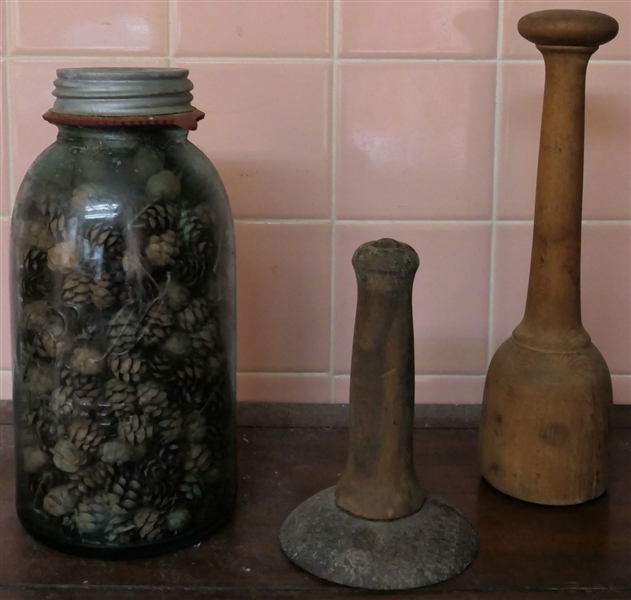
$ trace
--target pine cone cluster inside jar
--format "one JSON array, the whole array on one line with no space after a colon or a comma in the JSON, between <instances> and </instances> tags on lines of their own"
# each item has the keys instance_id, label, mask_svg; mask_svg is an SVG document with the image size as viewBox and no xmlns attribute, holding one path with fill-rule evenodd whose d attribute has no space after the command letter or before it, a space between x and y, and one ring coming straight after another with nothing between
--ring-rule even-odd
<instances>
[{"instance_id":1,"label":"pine cone cluster inside jar","mask_svg":"<svg viewBox=\"0 0 631 600\"><path fill-rule=\"evenodd\" d=\"M203 153L187 140L187 132L202 115L190 105L192 86L184 69L68 69L58 71L55 107L45 117L59 127L59 139L36 159L20 187L12 222L12 302L18 515L25 528L36 538L61 550L114 558L154 554L194 543L227 520L233 511L236 486L235 459L235 291L233 227L228 200L218 174Z\"/></svg>"}]
</instances>

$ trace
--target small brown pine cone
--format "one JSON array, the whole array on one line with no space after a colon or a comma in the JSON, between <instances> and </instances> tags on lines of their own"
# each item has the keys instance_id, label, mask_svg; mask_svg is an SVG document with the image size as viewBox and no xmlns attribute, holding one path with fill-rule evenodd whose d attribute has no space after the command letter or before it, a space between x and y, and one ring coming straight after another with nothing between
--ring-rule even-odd
<instances>
[{"instance_id":1,"label":"small brown pine cone","mask_svg":"<svg viewBox=\"0 0 631 600\"><path fill-rule=\"evenodd\" d=\"M51 358L59 360L63 358L65 354L71 350L73 345L72 339L68 332L68 329L64 321L58 315L50 318L40 334L41 343L47 355Z\"/></svg>"},{"instance_id":2,"label":"small brown pine cone","mask_svg":"<svg viewBox=\"0 0 631 600\"><path fill-rule=\"evenodd\" d=\"M172 355L158 352L153 352L147 356L147 365L148 371L155 380L163 382L171 382L176 376L175 370L178 358Z\"/></svg>"},{"instance_id":3,"label":"small brown pine cone","mask_svg":"<svg viewBox=\"0 0 631 600\"><path fill-rule=\"evenodd\" d=\"M158 201L161 200L169 202L174 200L179 196L181 189L181 185L179 177L169 170L163 170L152 176L147 182L146 187L146 191L150 198Z\"/></svg>"},{"instance_id":4,"label":"small brown pine cone","mask_svg":"<svg viewBox=\"0 0 631 600\"><path fill-rule=\"evenodd\" d=\"M126 472L118 476L112 483L109 493L115 496L115 503L127 510L132 510L137 507L140 501L140 497L142 490L142 486L140 482L134 478L132 472Z\"/></svg>"},{"instance_id":5,"label":"small brown pine cone","mask_svg":"<svg viewBox=\"0 0 631 600\"><path fill-rule=\"evenodd\" d=\"M177 234L172 230L168 230L160 235L154 235L150 236L149 240L144 252L146 257L152 265L159 267L169 266L173 264L173 257L178 256L179 252L177 244Z\"/></svg>"},{"instance_id":6,"label":"small brown pine cone","mask_svg":"<svg viewBox=\"0 0 631 600\"><path fill-rule=\"evenodd\" d=\"M213 461L213 457L211 451L201 444L191 444L188 449L185 460L184 467L185 471L192 472L204 472L210 467Z\"/></svg>"},{"instance_id":7,"label":"small brown pine cone","mask_svg":"<svg viewBox=\"0 0 631 600\"><path fill-rule=\"evenodd\" d=\"M100 455L101 459L104 463L121 465L132 459L133 455L133 446L130 444L121 440L114 439L103 443L100 448Z\"/></svg>"},{"instance_id":8,"label":"small brown pine cone","mask_svg":"<svg viewBox=\"0 0 631 600\"><path fill-rule=\"evenodd\" d=\"M112 317L109 323L106 336L107 338L106 342L108 351L117 354L125 354L131 350L137 343L141 335L140 326L140 321L134 309L131 305L126 305Z\"/></svg>"},{"instance_id":9,"label":"small brown pine cone","mask_svg":"<svg viewBox=\"0 0 631 600\"><path fill-rule=\"evenodd\" d=\"M205 356L211 353L216 353L221 346L219 326L216 320L211 318L205 323L191 332L190 337L191 344L194 350L198 355Z\"/></svg>"},{"instance_id":10,"label":"small brown pine cone","mask_svg":"<svg viewBox=\"0 0 631 600\"><path fill-rule=\"evenodd\" d=\"M122 282L118 281L117 275L103 274L102 276L94 278L89 285L90 298L95 307L100 310L107 309L115 304L122 291Z\"/></svg>"},{"instance_id":11,"label":"small brown pine cone","mask_svg":"<svg viewBox=\"0 0 631 600\"><path fill-rule=\"evenodd\" d=\"M185 439L192 444L198 444L205 438L207 431L207 420L205 415L197 410L189 413L186 418L185 427Z\"/></svg>"},{"instance_id":12,"label":"small brown pine cone","mask_svg":"<svg viewBox=\"0 0 631 600\"><path fill-rule=\"evenodd\" d=\"M180 311L188 304L190 297L190 293L185 286L175 281L169 281L160 285L159 290L161 295L164 295L168 306L174 311Z\"/></svg>"},{"instance_id":13,"label":"small brown pine cone","mask_svg":"<svg viewBox=\"0 0 631 600\"><path fill-rule=\"evenodd\" d=\"M188 448L188 445L182 441L173 441L161 440L154 449L154 457L161 467L168 472L179 472L183 466ZM154 481L161 479L159 478L153 478Z\"/></svg>"},{"instance_id":14,"label":"small brown pine cone","mask_svg":"<svg viewBox=\"0 0 631 600\"><path fill-rule=\"evenodd\" d=\"M67 474L59 470L54 464L49 463L37 472L29 474L27 485L28 490L32 497L35 505L40 509L42 507L43 499L50 490L56 487L67 483Z\"/></svg>"},{"instance_id":15,"label":"small brown pine cone","mask_svg":"<svg viewBox=\"0 0 631 600\"><path fill-rule=\"evenodd\" d=\"M98 201L104 195L104 191L103 187L95 183L84 183L73 189L70 201L71 207L75 210L81 210L88 206Z\"/></svg>"},{"instance_id":16,"label":"small brown pine cone","mask_svg":"<svg viewBox=\"0 0 631 600\"><path fill-rule=\"evenodd\" d=\"M55 240L44 219L27 220L24 225L24 235L22 242L24 246L32 246L45 253L55 244Z\"/></svg>"},{"instance_id":17,"label":"small brown pine cone","mask_svg":"<svg viewBox=\"0 0 631 600\"><path fill-rule=\"evenodd\" d=\"M76 305L83 305L90 301L90 290L91 278L83 275L77 272L71 272L64 276L62 288L62 298L64 302Z\"/></svg>"},{"instance_id":18,"label":"small brown pine cone","mask_svg":"<svg viewBox=\"0 0 631 600\"><path fill-rule=\"evenodd\" d=\"M22 385L22 392L34 396L41 396L49 393L54 389L55 370L53 365L32 361L26 371L24 381Z\"/></svg>"},{"instance_id":19,"label":"small brown pine cone","mask_svg":"<svg viewBox=\"0 0 631 600\"><path fill-rule=\"evenodd\" d=\"M68 440L72 442L76 447L85 452L95 452L102 440L102 436L98 424L89 419L84 418L72 421L68 426L66 433Z\"/></svg>"},{"instance_id":20,"label":"small brown pine cone","mask_svg":"<svg viewBox=\"0 0 631 600\"><path fill-rule=\"evenodd\" d=\"M146 381L138 385L138 405L145 415L156 417L160 416L168 404L168 396L166 391L157 383L153 381Z\"/></svg>"},{"instance_id":21,"label":"small brown pine cone","mask_svg":"<svg viewBox=\"0 0 631 600\"><path fill-rule=\"evenodd\" d=\"M157 343L166 338L172 330L174 319L173 313L168 306L163 300L157 300L151 306L144 317L141 333L143 342L147 345L152 345Z\"/></svg>"},{"instance_id":22,"label":"small brown pine cone","mask_svg":"<svg viewBox=\"0 0 631 600\"><path fill-rule=\"evenodd\" d=\"M186 253L179 257L173 268L173 274L176 280L181 284L191 289L202 283L207 274L207 270L208 266L206 258L197 254Z\"/></svg>"},{"instance_id":23,"label":"small brown pine cone","mask_svg":"<svg viewBox=\"0 0 631 600\"><path fill-rule=\"evenodd\" d=\"M205 493L206 484L199 474L192 472L185 473L179 486L179 489L181 493L189 502L194 503L198 502L204 497Z\"/></svg>"},{"instance_id":24,"label":"small brown pine cone","mask_svg":"<svg viewBox=\"0 0 631 600\"><path fill-rule=\"evenodd\" d=\"M106 381L104 388L103 396L100 403L103 414L109 407L109 412L120 418L127 413L133 412L138 404L137 397L138 391L136 386L132 382L128 382L113 378Z\"/></svg>"},{"instance_id":25,"label":"small brown pine cone","mask_svg":"<svg viewBox=\"0 0 631 600\"><path fill-rule=\"evenodd\" d=\"M50 248L47 253L47 262L48 268L52 271L59 272L63 274L68 274L78 265L79 259L73 244L66 242L60 242Z\"/></svg>"},{"instance_id":26,"label":"small brown pine cone","mask_svg":"<svg viewBox=\"0 0 631 600\"><path fill-rule=\"evenodd\" d=\"M163 518L160 512L155 509L147 507L141 507L135 511L133 519L134 525L141 539L149 541L160 539L163 533Z\"/></svg>"},{"instance_id":27,"label":"small brown pine cone","mask_svg":"<svg viewBox=\"0 0 631 600\"><path fill-rule=\"evenodd\" d=\"M173 203L163 200L158 200L149 205L139 214L134 223L135 227L145 231L147 235L158 235L168 230L173 230L177 222L178 214L178 209Z\"/></svg>"},{"instance_id":28,"label":"small brown pine cone","mask_svg":"<svg viewBox=\"0 0 631 600\"><path fill-rule=\"evenodd\" d=\"M78 372L79 374L89 376L101 373L105 365L105 361L102 352L97 348L86 345L80 345L75 347L68 360L68 367Z\"/></svg>"},{"instance_id":29,"label":"small brown pine cone","mask_svg":"<svg viewBox=\"0 0 631 600\"><path fill-rule=\"evenodd\" d=\"M125 382L129 382L138 383L146 372L146 366L145 357L143 352L133 351L128 354L120 355L110 355L108 358L108 365L116 378Z\"/></svg>"},{"instance_id":30,"label":"small brown pine cone","mask_svg":"<svg viewBox=\"0 0 631 600\"><path fill-rule=\"evenodd\" d=\"M155 424L157 432L161 439L169 442L177 440L181 438L184 432L184 419L180 409L166 411L158 418Z\"/></svg>"},{"instance_id":31,"label":"small brown pine cone","mask_svg":"<svg viewBox=\"0 0 631 600\"><path fill-rule=\"evenodd\" d=\"M40 448L46 452L50 452L52 448L56 445L59 439L61 431L61 427L58 421L57 415L44 405L30 412L26 416L27 427L30 427L34 434Z\"/></svg>"},{"instance_id":32,"label":"small brown pine cone","mask_svg":"<svg viewBox=\"0 0 631 600\"><path fill-rule=\"evenodd\" d=\"M182 310L176 316L179 327L184 330L191 332L198 329L209 319L211 312L210 307L206 301L200 298L195 298Z\"/></svg>"},{"instance_id":33,"label":"small brown pine cone","mask_svg":"<svg viewBox=\"0 0 631 600\"><path fill-rule=\"evenodd\" d=\"M104 532L104 536L109 542L114 543L118 546L130 544L132 539L132 534L135 528L132 515L123 508L111 517L106 526Z\"/></svg>"},{"instance_id":34,"label":"small brown pine cone","mask_svg":"<svg viewBox=\"0 0 631 600\"><path fill-rule=\"evenodd\" d=\"M79 499L75 492L74 487L70 484L65 484L53 488L47 493L43 500L43 510L56 517L62 516L72 511L77 504Z\"/></svg>"},{"instance_id":35,"label":"small brown pine cone","mask_svg":"<svg viewBox=\"0 0 631 600\"><path fill-rule=\"evenodd\" d=\"M77 531L81 534L86 535L99 533L103 531L110 520L112 516L111 504L107 497L103 492L89 497L84 498L78 505L74 513L74 525Z\"/></svg>"},{"instance_id":36,"label":"small brown pine cone","mask_svg":"<svg viewBox=\"0 0 631 600\"><path fill-rule=\"evenodd\" d=\"M166 353L176 357L181 358L187 355L191 347L190 339L190 335L180 331L176 331L167 337L159 349L164 353Z\"/></svg>"},{"instance_id":37,"label":"small brown pine cone","mask_svg":"<svg viewBox=\"0 0 631 600\"><path fill-rule=\"evenodd\" d=\"M31 247L26 253L22 262L22 269L23 277L33 277L38 276L45 272L48 268L48 252L35 247Z\"/></svg>"},{"instance_id":38,"label":"small brown pine cone","mask_svg":"<svg viewBox=\"0 0 631 600\"><path fill-rule=\"evenodd\" d=\"M69 440L65 439L59 439L53 448L53 461L60 470L68 473L72 473L76 472L86 463L88 459L87 455Z\"/></svg>"},{"instance_id":39,"label":"small brown pine cone","mask_svg":"<svg viewBox=\"0 0 631 600\"><path fill-rule=\"evenodd\" d=\"M49 306L45 300L36 300L23 305L22 312L22 319L23 327L28 330L35 331L42 329L47 323L51 315Z\"/></svg>"},{"instance_id":40,"label":"small brown pine cone","mask_svg":"<svg viewBox=\"0 0 631 600\"><path fill-rule=\"evenodd\" d=\"M59 242L64 241L66 237L66 231L67 221L64 211L58 208L50 217L48 225L48 231L51 238Z\"/></svg>"},{"instance_id":41,"label":"small brown pine cone","mask_svg":"<svg viewBox=\"0 0 631 600\"><path fill-rule=\"evenodd\" d=\"M62 420L67 420L73 418L88 418L99 394L97 388L86 393L80 388L76 388L71 385L65 385L57 388L53 391L50 397L50 409Z\"/></svg>"},{"instance_id":42,"label":"small brown pine cone","mask_svg":"<svg viewBox=\"0 0 631 600\"><path fill-rule=\"evenodd\" d=\"M186 508L182 506L177 506L170 510L165 516L165 528L172 533L178 533L186 529L192 519L190 511Z\"/></svg>"},{"instance_id":43,"label":"small brown pine cone","mask_svg":"<svg viewBox=\"0 0 631 600\"><path fill-rule=\"evenodd\" d=\"M100 262L104 259L110 259L114 257L122 257L125 243L124 236L121 228L118 226L109 222L104 222L91 226L85 233L85 238L89 244L90 249L87 254L91 258Z\"/></svg>"},{"instance_id":44,"label":"small brown pine cone","mask_svg":"<svg viewBox=\"0 0 631 600\"><path fill-rule=\"evenodd\" d=\"M76 487L79 494L92 494L99 490L104 490L109 488L113 481L115 476L115 470L111 465L102 462L98 462L83 468L74 473L70 474L69 478L72 485Z\"/></svg>"},{"instance_id":45,"label":"small brown pine cone","mask_svg":"<svg viewBox=\"0 0 631 600\"><path fill-rule=\"evenodd\" d=\"M191 210L186 210L181 212L178 222L177 229L179 234L182 247L186 252L194 252L203 255L211 249L211 239L206 228L199 218Z\"/></svg>"},{"instance_id":46,"label":"small brown pine cone","mask_svg":"<svg viewBox=\"0 0 631 600\"><path fill-rule=\"evenodd\" d=\"M153 434L153 425L150 419L147 415L134 415L124 416L119 422L118 427L118 437L122 440L127 442L133 446L139 445L152 438Z\"/></svg>"},{"instance_id":47,"label":"small brown pine cone","mask_svg":"<svg viewBox=\"0 0 631 600\"><path fill-rule=\"evenodd\" d=\"M157 482L149 484L142 488L141 501L143 505L152 507L160 511L161 513L173 507L178 500L178 481L168 475L167 477Z\"/></svg>"}]
</instances>

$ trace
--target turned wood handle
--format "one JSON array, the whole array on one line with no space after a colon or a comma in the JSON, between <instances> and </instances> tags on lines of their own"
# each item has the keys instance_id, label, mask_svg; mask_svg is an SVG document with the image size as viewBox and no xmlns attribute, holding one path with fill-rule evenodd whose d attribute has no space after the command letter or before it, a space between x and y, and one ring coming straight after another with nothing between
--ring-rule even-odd
<instances>
[{"instance_id":1,"label":"turned wood handle","mask_svg":"<svg viewBox=\"0 0 631 600\"><path fill-rule=\"evenodd\" d=\"M523 16L518 23L518 31L527 40L538 45L586 47L596 47L612 40L618 34L618 23L614 18L598 12L582 10L566 10L558 9L534 12Z\"/></svg>"},{"instance_id":2,"label":"turned wood handle","mask_svg":"<svg viewBox=\"0 0 631 600\"><path fill-rule=\"evenodd\" d=\"M349 451L346 467L336 487L335 500L340 508L366 519L389 520L407 516L417 511L425 501L414 469L412 449L414 402L414 351L412 305L412 285L419 262L416 252L409 246L391 239L383 239L361 245L352 257L358 285L358 297L353 347L350 390Z\"/></svg>"}]
</instances>

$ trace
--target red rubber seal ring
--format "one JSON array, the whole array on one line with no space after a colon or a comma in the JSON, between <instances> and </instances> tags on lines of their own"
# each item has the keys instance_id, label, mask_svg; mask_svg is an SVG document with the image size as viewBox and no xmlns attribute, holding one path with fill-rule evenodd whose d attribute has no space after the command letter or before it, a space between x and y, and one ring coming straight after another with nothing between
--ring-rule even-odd
<instances>
[{"instance_id":1,"label":"red rubber seal ring","mask_svg":"<svg viewBox=\"0 0 631 600\"><path fill-rule=\"evenodd\" d=\"M102 116L78 115L59 113L50 110L43 115L43 118L50 123L55 124L65 124L91 126L130 126L173 125L189 131L196 130L198 121L204 118L205 114L197 109L190 111L172 114L145 116L141 115L129 116Z\"/></svg>"}]
</instances>

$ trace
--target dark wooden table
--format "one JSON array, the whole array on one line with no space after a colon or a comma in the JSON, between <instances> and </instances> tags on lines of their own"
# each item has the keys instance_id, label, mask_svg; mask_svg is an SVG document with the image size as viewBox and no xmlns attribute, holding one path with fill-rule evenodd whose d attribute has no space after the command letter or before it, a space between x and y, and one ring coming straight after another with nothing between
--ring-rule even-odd
<instances>
[{"instance_id":1,"label":"dark wooden table","mask_svg":"<svg viewBox=\"0 0 631 600\"><path fill-rule=\"evenodd\" d=\"M158 558L123 562L109 562L66 556L41 546L22 531L14 512L13 456L11 426L0 425L1 446L0 547L0 600L163 600L217 598L287 599L356 597L418 597L427 600L554 600L561 598L600 600L631 600L631 429L614 429L610 493L597 500L578 507L562 508L536 506L506 497L480 480L476 459L476 430L471 428L435 428L415 431L417 468L424 486L457 506L475 524L481 539L481 552L473 564L455 579L423 590L393 594L361 592L322 582L289 563L279 548L277 534L284 517L298 504L316 492L335 483L345 458L347 435L343 428L240 427L239 432L240 489L238 509L233 522L196 547Z\"/></svg>"}]
</instances>

